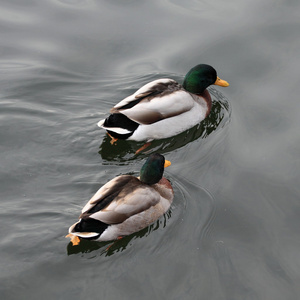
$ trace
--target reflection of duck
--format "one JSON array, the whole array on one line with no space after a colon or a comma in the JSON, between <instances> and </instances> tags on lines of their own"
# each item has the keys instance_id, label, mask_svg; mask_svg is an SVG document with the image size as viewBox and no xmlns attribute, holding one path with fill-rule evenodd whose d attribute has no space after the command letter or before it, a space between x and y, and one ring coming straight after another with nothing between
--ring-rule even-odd
<instances>
[{"instance_id":1,"label":"reflection of duck","mask_svg":"<svg viewBox=\"0 0 300 300\"><path fill-rule=\"evenodd\" d=\"M70 237L73 245L78 245L80 238L101 241L107 241L114 240L120 237L134 233L146 227L155 221L168 210L173 199L173 190L168 180L163 177L164 168L170 165L169 161L165 160L164 156L157 154L151 154L141 169L139 178L129 175L122 175L113 179L100 188L84 207L80 216L80 220L70 227L68 237Z\"/></svg>"},{"instance_id":2,"label":"reflection of duck","mask_svg":"<svg viewBox=\"0 0 300 300\"><path fill-rule=\"evenodd\" d=\"M211 105L211 98L209 92L205 89L212 84L223 86L229 86L227 82L219 78L214 68L208 65L200 64L191 69L187 74L182 85L171 79L161 79L155 80L145 85L133 94L124 99L111 109L111 115L105 119L98 122L98 126L104 128L112 138L112 144L118 139L125 139L139 141L149 141L171 137L192 127L200 122L210 113Z\"/></svg>"}]
</instances>

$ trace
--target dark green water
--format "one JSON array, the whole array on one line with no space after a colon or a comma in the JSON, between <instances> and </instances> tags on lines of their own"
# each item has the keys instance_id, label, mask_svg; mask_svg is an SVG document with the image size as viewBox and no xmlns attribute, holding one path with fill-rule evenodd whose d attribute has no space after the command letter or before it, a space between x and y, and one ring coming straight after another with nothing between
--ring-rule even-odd
<instances>
[{"instance_id":1,"label":"dark green water","mask_svg":"<svg viewBox=\"0 0 300 300\"><path fill-rule=\"evenodd\" d=\"M3 0L0 9L0 104L0 150L1 155L0 182L0 283L1 299L227 299L262 299L266 300L299 299L300 257L300 213L299 160L300 146L299 129L300 5L298 1L198 1L194 0L144 1L49 0L11 1ZM137 173L147 154L133 155L138 143L119 142L118 146L111 146L105 134L95 124L108 113L110 107L149 81L163 77L170 77L182 82L185 73L198 63L209 63L217 69L219 76L230 83L230 87L210 89L214 100L212 115L200 125L174 138L155 142L149 152L162 152L173 164L165 171L176 193L170 211L156 223L142 231L117 242L106 252L107 244L85 242L79 247L71 247L65 236L69 227L77 218L82 207L101 185L121 173Z\"/></svg>"}]
</instances>

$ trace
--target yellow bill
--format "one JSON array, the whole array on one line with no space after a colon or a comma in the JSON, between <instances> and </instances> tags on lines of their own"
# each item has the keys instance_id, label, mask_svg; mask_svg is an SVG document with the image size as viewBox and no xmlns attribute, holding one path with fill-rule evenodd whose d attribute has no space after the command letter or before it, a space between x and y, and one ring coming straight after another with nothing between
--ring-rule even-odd
<instances>
[{"instance_id":1,"label":"yellow bill","mask_svg":"<svg viewBox=\"0 0 300 300\"><path fill-rule=\"evenodd\" d=\"M227 81L223 80L218 77L217 78L214 84L215 85L216 85L220 86L225 87L229 86L229 83Z\"/></svg>"},{"instance_id":2,"label":"yellow bill","mask_svg":"<svg viewBox=\"0 0 300 300\"><path fill-rule=\"evenodd\" d=\"M171 164L171 162L167 160L165 160L164 167L165 168L170 166Z\"/></svg>"}]
</instances>

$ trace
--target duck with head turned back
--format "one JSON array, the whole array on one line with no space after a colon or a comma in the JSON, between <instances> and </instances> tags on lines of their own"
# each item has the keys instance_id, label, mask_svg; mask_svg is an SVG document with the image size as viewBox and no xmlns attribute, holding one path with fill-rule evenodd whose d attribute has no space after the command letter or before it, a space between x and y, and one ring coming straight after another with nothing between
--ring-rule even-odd
<instances>
[{"instance_id":1,"label":"duck with head turned back","mask_svg":"<svg viewBox=\"0 0 300 300\"><path fill-rule=\"evenodd\" d=\"M140 177L136 177L131 175L121 175L113 179L100 188L84 207L78 221L69 228L69 234L65 237L70 237L73 245L78 245L81 239L87 239L99 241L111 241L138 231L146 227L155 221L168 210L172 202L174 194L171 184L167 179L163 177L164 168L171 164L169 161L165 160L164 156L156 153L151 155L142 167L140 173Z\"/></svg>"},{"instance_id":2,"label":"duck with head turned back","mask_svg":"<svg viewBox=\"0 0 300 300\"><path fill-rule=\"evenodd\" d=\"M210 112L212 103L211 97L206 88L211 85L229 86L228 82L222 80L218 77L215 69L209 65L203 64L199 64L190 70L186 75L182 85L171 79L166 78L155 80L143 86L133 94L127 97L117 104L111 110L111 115L104 119L98 122L98 126L106 130L112 139L112 144L118 139L122 139L147 142L146 147L153 140L167 138L178 134L196 125L206 118Z\"/></svg>"}]
</instances>

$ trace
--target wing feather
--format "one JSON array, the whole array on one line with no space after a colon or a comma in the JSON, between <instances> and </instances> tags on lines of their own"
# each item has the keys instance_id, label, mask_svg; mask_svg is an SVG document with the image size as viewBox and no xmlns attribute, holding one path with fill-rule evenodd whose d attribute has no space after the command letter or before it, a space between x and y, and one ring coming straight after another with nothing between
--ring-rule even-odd
<instances>
[{"instance_id":1,"label":"wing feather","mask_svg":"<svg viewBox=\"0 0 300 300\"><path fill-rule=\"evenodd\" d=\"M98 220L107 224L114 224L121 223L131 216L146 210L152 206L156 205L160 200L160 194L153 188L140 182L136 177L129 175L122 175L113 179L100 188L84 207L80 216L80 218L84 218L89 217Z\"/></svg>"},{"instance_id":2,"label":"wing feather","mask_svg":"<svg viewBox=\"0 0 300 300\"><path fill-rule=\"evenodd\" d=\"M146 84L139 89L133 94L127 97L122 100L117 104L114 107L114 109L122 109L122 107L126 106L132 102L137 102L135 101L140 100L153 94L158 94L163 92L167 89L168 85L172 85L174 86L179 84L175 81L171 79L165 78L167 79L158 79ZM136 105L138 102L134 104Z\"/></svg>"},{"instance_id":3,"label":"wing feather","mask_svg":"<svg viewBox=\"0 0 300 300\"><path fill-rule=\"evenodd\" d=\"M136 214L146 210L155 205L160 201L160 196L158 192L152 188L146 185L144 186L137 186L134 188L129 188L131 189L130 193L127 189L122 190L121 192L108 206L101 210L90 215L90 217L103 222L107 224L115 224L124 222L128 218Z\"/></svg>"},{"instance_id":4,"label":"wing feather","mask_svg":"<svg viewBox=\"0 0 300 300\"><path fill-rule=\"evenodd\" d=\"M111 195L119 191L125 185L134 178L136 178L130 175L122 175L117 177L116 177L108 182L99 189L95 194L82 209L82 214L86 213L90 210L97 204L101 203L106 198L110 195Z\"/></svg>"},{"instance_id":5,"label":"wing feather","mask_svg":"<svg viewBox=\"0 0 300 300\"><path fill-rule=\"evenodd\" d=\"M163 119L174 117L188 111L194 107L195 102L191 94L184 90L180 84L171 79L159 79L147 84L141 88L132 95L124 99L116 105L114 107L111 111L111 113L122 113L135 122L142 124L151 124L159 121Z\"/></svg>"},{"instance_id":6,"label":"wing feather","mask_svg":"<svg viewBox=\"0 0 300 300\"><path fill-rule=\"evenodd\" d=\"M174 117L184 113L190 110L195 106L195 102L192 96L188 93L184 91L178 91L171 94L166 95L162 98L156 97L149 101L142 100L139 104L135 106L130 109L119 111L125 115L132 120L141 124L149 124L154 123L163 119Z\"/></svg>"}]
</instances>

